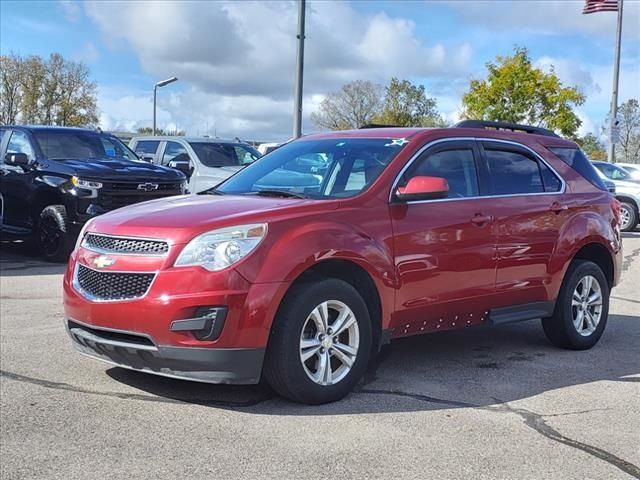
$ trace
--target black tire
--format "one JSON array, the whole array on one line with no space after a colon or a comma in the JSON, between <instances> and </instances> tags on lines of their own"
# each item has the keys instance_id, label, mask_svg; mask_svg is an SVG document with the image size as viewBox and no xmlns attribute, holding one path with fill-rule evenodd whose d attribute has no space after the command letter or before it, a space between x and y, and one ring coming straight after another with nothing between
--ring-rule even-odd
<instances>
[{"instance_id":1,"label":"black tire","mask_svg":"<svg viewBox=\"0 0 640 480\"><path fill-rule=\"evenodd\" d=\"M606 278L601 268L595 263L584 260L574 260L570 265L567 271L558 297L553 316L542 320L543 329L549 341L557 347L575 350L585 350L594 346L602 336L608 319L610 289ZM580 308L572 306L573 294L581 280L589 275L598 282L601 292L602 302L600 319L595 329L588 335L581 335L574 324L574 308Z\"/></svg>"},{"instance_id":2,"label":"black tire","mask_svg":"<svg viewBox=\"0 0 640 480\"><path fill-rule=\"evenodd\" d=\"M626 202L621 202L621 215L624 215L625 210L628 214L630 219L628 224L624 228L621 224L621 231L625 232L632 231L635 229L638 223L638 213L634 205L630 203Z\"/></svg>"},{"instance_id":3,"label":"black tire","mask_svg":"<svg viewBox=\"0 0 640 480\"><path fill-rule=\"evenodd\" d=\"M75 237L69 230L66 210L63 205L52 205L44 208L40 214L37 224L35 240L41 254L47 261L64 263L68 261L69 256L74 247Z\"/></svg>"},{"instance_id":4,"label":"black tire","mask_svg":"<svg viewBox=\"0 0 640 480\"><path fill-rule=\"evenodd\" d=\"M265 358L264 376L273 389L282 396L297 402L309 404L321 404L339 400L348 394L353 389L365 372L371 351L372 331L370 316L366 304L355 288L342 280L322 278L313 282L307 282L296 285L288 293L279 309L273 325ZM313 310L322 303L331 300L342 302L352 311L356 319L359 333L359 344L356 357L350 370L343 379L332 385L321 385L313 381L306 372L300 357L300 343L301 335L307 319Z\"/></svg>"}]
</instances>

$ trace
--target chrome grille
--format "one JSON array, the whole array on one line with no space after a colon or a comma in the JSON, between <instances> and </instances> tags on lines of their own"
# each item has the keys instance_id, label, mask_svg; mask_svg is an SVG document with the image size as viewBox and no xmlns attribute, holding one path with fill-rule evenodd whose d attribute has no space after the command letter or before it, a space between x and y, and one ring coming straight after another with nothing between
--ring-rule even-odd
<instances>
[{"instance_id":1,"label":"chrome grille","mask_svg":"<svg viewBox=\"0 0 640 480\"><path fill-rule=\"evenodd\" d=\"M169 246L167 242L159 240L154 240L130 238L107 236L89 233L85 237L83 241L83 246L96 251L110 253L138 254L157 255L163 255L168 252Z\"/></svg>"},{"instance_id":2,"label":"chrome grille","mask_svg":"<svg viewBox=\"0 0 640 480\"><path fill-rule=\"evenodd\" d=\"M138 273L97 271L80 264L77 264L76 277L74 282L82 294L91 300L101 301L130 300L144 296L148 290L155 276L155 273Z\"/></svg>"}]
</instances>

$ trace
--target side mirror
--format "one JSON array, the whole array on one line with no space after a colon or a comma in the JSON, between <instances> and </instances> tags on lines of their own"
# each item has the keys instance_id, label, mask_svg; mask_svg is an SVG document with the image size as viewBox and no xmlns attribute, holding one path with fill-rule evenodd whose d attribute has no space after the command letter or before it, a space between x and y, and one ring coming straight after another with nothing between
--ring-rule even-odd
<instances>
[{"instance_id":1,"label":"side mirror","mask_svg":"<svg viewBox=\"0 0 640 480\"><path fill-rule=\"evenodd\" d=\"M150 163L153 163L154 159L154 156L152 155L147 154L143 154L139 156L140 160Z\"/></svg>"},{"instance_id":2,"label":"side mirror","mask_svg":"<svg viewBox=\"0 0 640 480\"><path fill-rule=\"evenodd\" d=\"M603 182L610 193L616 193L616 186L614 182L607 180L603 180Z\"/></svg>"},{"instance_id":3,"label":"side mirror","mask_svg":"<svg viewBox=\"0 0 640 480\"><path fill-rule=\"evenodd\" d=\"M190 177L193 172L193 170L191 166L189 161L175 160L173 160L169 162L168 166L171 168L178 170L182 172L188 177Z\"/></svg>"},{"instance_id":4,"label":"side mirror","mask_svg":"<svg viewBox=\"0 0 640 480\"><path fill-rule=\"evenodd\" d=\"M28 157L25 153L7 153L5 156L5 163L11 165L23 167L27 168L31 166L31 162Z\"/></svg>"},{"instance_id":5,"label":"side mirror","mask_svg":"<svg viewBox=\"0 0 640 480\"><path fill-rule=\"evenodd\" d=\"M395 194L396 198L401 202L421 200L426 200L446 198L449 192L449 188L447 180L440 177L418 176L410 179L405 187L397 187Z\"/></svg>"}]
</instances>

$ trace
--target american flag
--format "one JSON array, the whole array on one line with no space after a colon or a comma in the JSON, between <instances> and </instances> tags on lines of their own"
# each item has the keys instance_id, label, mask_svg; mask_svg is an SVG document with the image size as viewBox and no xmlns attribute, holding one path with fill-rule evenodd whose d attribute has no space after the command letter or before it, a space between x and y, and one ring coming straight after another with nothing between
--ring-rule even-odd
<instances>
[{"instance_id":1,"label":"american flag","mask_svg":"<svg viewBox=\"0 0 640 480\"><path fill-rule=\"evenodd\" d=\"M582 14L588 14L605 11L618 11L618 0L585 0L585 5Z\"/></svg>"}]
</instances>

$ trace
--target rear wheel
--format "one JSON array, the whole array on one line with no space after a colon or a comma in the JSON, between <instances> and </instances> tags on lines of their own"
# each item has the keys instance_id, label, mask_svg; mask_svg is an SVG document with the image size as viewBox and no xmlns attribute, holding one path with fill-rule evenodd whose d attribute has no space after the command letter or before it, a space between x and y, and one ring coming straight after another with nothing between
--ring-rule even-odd
<instances>
[{"instance_id":1,"label":"rear wheel","mask_svg":"<svg viewBox=\"0 0 640 480\"><path fill-rule=\"evenodd\" d=\"M547 337L554 345L564 348L579 350L591 348L598 342L604 331L608 317L609 301L609 286L604 274L598 265L592 262L583 260L575 260L571 264L567 272L559 294L553 316L542 320L543 327Z\"/></svg>"},{"instance_id":2,"label":"rear wheel","mask_svg":"<svg viewBox=\"0 0 640 480\"><path fill-rule=\"evenodd\" d=\"M75 239L68 229L66 208L62 205L52 205L44 208L41 213L38 221L35 240L41 253L46 260L54 262L66 262L74 246Z\"/></svg>"},{"instance_id":3,"label":"rear wheel","mask_svg":"<svg viewBox=\"0 0 640 480\"><path fill-rule=\"evenodd\" d=\"M264 373L267 380L274 390L283 396L302 403L319 404L338 400L348 394L365 372L371 348L371 324L367 307L359 293L348 283L335 279L325 279L312 283L307 283L296 286L288 293L275 321L266 355Z\"/></svg>"},{"instance_id":4,"label":"rear wheel","mask_svg":"<svg viewBox=\"0 0 640 480\"><path fill-rule=\"evenodd\" d=\"M636 226L638 222L638 213L633 205L629 203L625 202L621 202L620 218L621 222L621 230L625 232L633 230Z\"/></svg>"}]
</instances>

